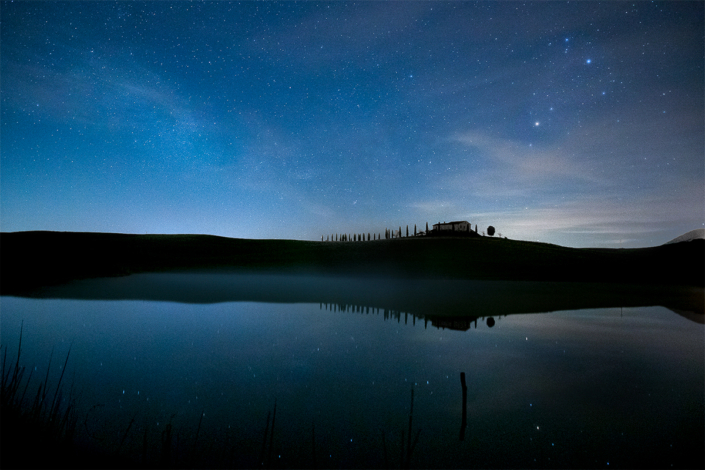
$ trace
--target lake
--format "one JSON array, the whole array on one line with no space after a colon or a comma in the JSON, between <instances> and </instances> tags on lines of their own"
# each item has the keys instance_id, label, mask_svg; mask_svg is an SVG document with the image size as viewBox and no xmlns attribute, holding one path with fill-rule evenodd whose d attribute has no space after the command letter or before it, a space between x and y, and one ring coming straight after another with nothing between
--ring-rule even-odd
<instances>
[{"instance_id":1,"label":"lake","mask_svg":"<svg viewBox=\"0 0 705 470\"><path fill-rule=\"evenodd\" d=\"M705 346L701 289L659 291L655 288L434 280L364 280L201 273L140 275L84 281L39 291L32 297L1 297L2 344L9 349L8 360L15 357L22 323L22 364L36 368L35 377L43 378L53 349L50 377L56 382L70 346L71 350L65 380L78 394L80 414L78 440L142 462L147 439L147 462L159 462L166 425L172 428L171 462L210 466L269 467L400 467L403 458L412 467L540 467L703 467L705 451ZM462 372L466 383L466 421L463 427Z\"/></svg>"}]
</instances>

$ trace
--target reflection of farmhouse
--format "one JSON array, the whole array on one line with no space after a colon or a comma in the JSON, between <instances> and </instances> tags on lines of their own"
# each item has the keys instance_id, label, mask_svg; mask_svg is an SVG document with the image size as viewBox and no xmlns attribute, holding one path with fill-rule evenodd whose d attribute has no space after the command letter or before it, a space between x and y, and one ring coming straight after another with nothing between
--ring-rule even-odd
<instances>
[{"instance_id":1,"label":"reflection of farmhouse","mask_svg":"<svg viewBox=\"0 0 705 470\"><path fill-rule=\"evenodd\" d=\"M430 320L432 325L440 329L447 329L461 331L466 331L473 327L474 322L474 328L477 329L478 321L478 317L472 317L442 316L428 315L430 316L426 316L426 321ZM486 321L487 327L492 328L495 324L495 319L492 317L487 317Z\"/></svg>"},{"instance_id":2,"label":"reflection of farmhouse","mask_svg":"<svg viewBox=\"0 0 705 470\"><path fill-rule=\"evenodd\" d=\"M451 317L433 317L429 316L432 326L441 329L449 329L459 331L466 331L471 328L472 322L475 321L475 328L477 328L477 318Z\"/></svg>"}]
</instances>

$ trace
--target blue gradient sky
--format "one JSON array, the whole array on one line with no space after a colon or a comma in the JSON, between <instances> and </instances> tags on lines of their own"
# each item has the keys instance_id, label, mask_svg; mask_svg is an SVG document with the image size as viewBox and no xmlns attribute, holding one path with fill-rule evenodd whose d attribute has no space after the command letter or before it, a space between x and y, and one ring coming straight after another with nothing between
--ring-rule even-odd
<instances>
[{"instance_id":1,"label":"blue gradient sky","mask_svg":"<svg viewBox=\"0 0 705 470\"><path fill-rule=\"evenodd\" d=\"M689 230L705 226L704 12L702 2L535 2L240 3L218 2L5 2L1 4L0 83L1 88L0 227L1 231L42 230L144 233L203 233L233 237L315 239L329 233L384 232L384 228L467 219L482 230L491 224L506 237L577 246L631 247L661 244Z\"/></svg>"}]
</instances>

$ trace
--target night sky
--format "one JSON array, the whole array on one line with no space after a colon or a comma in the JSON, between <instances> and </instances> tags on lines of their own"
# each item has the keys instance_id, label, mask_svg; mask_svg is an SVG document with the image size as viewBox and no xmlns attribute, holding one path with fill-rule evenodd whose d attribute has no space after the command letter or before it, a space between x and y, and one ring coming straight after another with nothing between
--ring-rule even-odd
<instances>
[{"instance_id":1,"label":"night sky","mask_svg":"<svg viewBox=\"0 0 705 470\"><path fill-rule=\"evenodd\" d=\"M544 241L569 246L633 247L657 245L705 224L704 2L361 2L238 2L1 2L1 85L0 230L5 231L42 230L141 233L204 233L231 237L317 240L332 233L383 233L385 228L466 219L483 231L491 224L507 238Z\"/></svg>"}]
</instances>

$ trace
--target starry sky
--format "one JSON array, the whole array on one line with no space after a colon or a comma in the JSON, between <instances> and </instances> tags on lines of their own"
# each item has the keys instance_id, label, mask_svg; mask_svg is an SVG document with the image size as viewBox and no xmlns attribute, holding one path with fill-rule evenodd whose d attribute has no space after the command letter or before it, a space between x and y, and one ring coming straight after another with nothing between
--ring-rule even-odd
<instances>
[{"instance_id":1,"label":"starry sky","mask_svg":"<svg viewBox=\"0 0 705 470\"><path fill-rule=\"evenodd\" d=\"M318 2L1 2L0 85L1 98L0 229L4 231L42 230L141 233L200 233L235 237L315 240L332 233L383 233L385 228L466 219L483 230L492 225L507 238L542 241L566 246L633 247L657 245L705 224L704 2Z\"/></svg>"}]
</instances>

